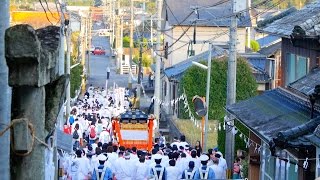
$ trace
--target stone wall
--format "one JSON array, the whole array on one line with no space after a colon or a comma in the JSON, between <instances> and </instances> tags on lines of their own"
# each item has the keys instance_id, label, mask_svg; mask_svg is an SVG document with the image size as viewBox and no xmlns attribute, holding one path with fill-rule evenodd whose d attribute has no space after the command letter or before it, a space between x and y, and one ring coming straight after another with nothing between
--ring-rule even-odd
<instances>
[{"instance_id":1,"label":"stone wall","mask_svg":"<svg viewBox=\"0 0 320 180\"><path fill-rule=\"evenodd\" d=\"M16 154L15 147L12 148L11 163L11 175L12 179L45 179L46 171L46 154L45 152L48 147L42 142L47 142L47 138L54 134L55 126L57 122L57 118L65 97L66 82L68 81L68 77L61 73L64 66L60 66L60 54L64 53L64 49L60 48L61 42L61 34L60 27L54 26L50 26L36 30L32 27L25 24L10 27L6 30L5 39L5 53L7 64L9 68L9 84L12 88L12 119L22 118L26 118L30 124L35 128L30 131L39 139L25 143L28 145L32 145L32 149L26 146L20 154ZM30 136L30 132L26 128L26 131L16 131L17 134L13 134L13 140L14 144L19 144L22 139L14 137L21 137Z\"/></svg>"}]
</instances>

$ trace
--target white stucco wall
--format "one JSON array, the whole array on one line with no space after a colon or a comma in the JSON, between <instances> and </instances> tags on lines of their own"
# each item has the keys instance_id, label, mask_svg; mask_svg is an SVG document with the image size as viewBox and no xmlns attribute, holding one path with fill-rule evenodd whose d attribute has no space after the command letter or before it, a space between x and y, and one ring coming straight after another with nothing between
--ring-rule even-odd
<instances>
[{"instance_id":1,"label":"white stucco wall","mask_svg":"<svg viewBox=\"0 0 320 180\"><path fill-rule=\"evenodd\" d=\"M193 33L194 29L192 26L183 37L169 49L169 53L172 51L169 55L167 60L165 63L165 67L169 67L182 61L187 59L188 42L193 39ZM229 40L229 27L197 27L196 32L196 41L205 41L214 38L211 42L218 44L227 44ZM164 44L169 41L169 46L174 42L182 35L184 31L188 29L188 26L180 26L174 28L170 31L165 32L164 39ZM244 54L245 50L246 28L238 28L238 40L237 51ZM193 48L195 51L195 55L196 55L208 50L207 44L193 44Z\"/></svg>"}]
</instances>

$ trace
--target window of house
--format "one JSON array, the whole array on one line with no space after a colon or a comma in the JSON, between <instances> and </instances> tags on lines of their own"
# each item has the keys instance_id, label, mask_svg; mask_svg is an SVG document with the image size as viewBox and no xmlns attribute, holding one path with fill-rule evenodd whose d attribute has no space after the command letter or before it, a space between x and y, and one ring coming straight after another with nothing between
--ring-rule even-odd
<instances>
[{"instance_id":1,"label":"window of house","mask_svg":"<svg viewBox=\"0 0 320 180\"><path fill-rule=\"evenodd\" d=\"M265 167L264 174L264 179L274 179L275 177L275 160L274 156L272 156L270 151L269 148L265 148L265 154L263 158L264 158Z\"/></svg>"},{"instance_id":2,"label":"window of house","mask_svg":"<svg viewBox=\"0 0 320 180\"><path fill-rule=\"evenodd\" d=\"M286 58L286 84L287 84L291 83L300 78L304 76L308 73L308 65L309 61L307 57L299 56L291 53L287 53Z\"/></svg>"},{"instance_id":3,"label":"window of house","mask_svg":"<svg viewBox=\"0 0 320 180\"><path fill-rule=\"evenodd\" d=\"M276 155L277 157L271 155L270 149L269 148L265 148L265 154L261 157L264 163L264 167L265 169L260 172L264 172L264 174L262 174L266 180L271 180L275 179L280 180L298 180L298 172L295 172L295 165L297 162L295 159L290 156L290 154L285 151L282 150L277 152ZM286 161L290 158L290 162Z\"/></svg>"}]
</instances>

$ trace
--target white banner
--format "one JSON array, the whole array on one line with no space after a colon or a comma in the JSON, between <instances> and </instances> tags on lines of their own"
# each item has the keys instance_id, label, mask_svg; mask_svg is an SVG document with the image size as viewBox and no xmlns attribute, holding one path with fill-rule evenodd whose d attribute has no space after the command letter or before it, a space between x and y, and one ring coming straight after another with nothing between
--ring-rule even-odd
<instances>
[{"instance_id":1,"label":"white banner","mask_svg":"<svg viewBox=\"0 0 320 180\"><path fill-rule=\"evenodd\" d=\"M120 130L121 135L123 140L148 140L148 131L134 130Z\"/></svg>"}]
</instances>

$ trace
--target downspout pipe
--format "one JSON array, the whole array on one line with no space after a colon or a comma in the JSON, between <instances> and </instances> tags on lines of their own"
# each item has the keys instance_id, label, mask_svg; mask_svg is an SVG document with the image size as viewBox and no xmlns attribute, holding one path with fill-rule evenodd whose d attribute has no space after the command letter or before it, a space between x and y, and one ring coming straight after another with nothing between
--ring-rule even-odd
<instances>
[{"instance_id":1,"label":"downspout pipe","mask_svg":"<svg viewBox=\"0 0 320 180\"><path fill-rule=\"evenodd\" d=\"M5 54L5 32L8 27L9 29L9 0L2 0L0 3L0 12L2 12L0 18L0 86L2 90L2 93L0 93L0 132L6 128L10 124L11 118L11 89L8 84L8 68L6 63ZM1 164L0 169L1 179L10 180L10 129L4 133L0 138L0 148L1 146L0 160Z\"/></svg>"}]
</instances>

